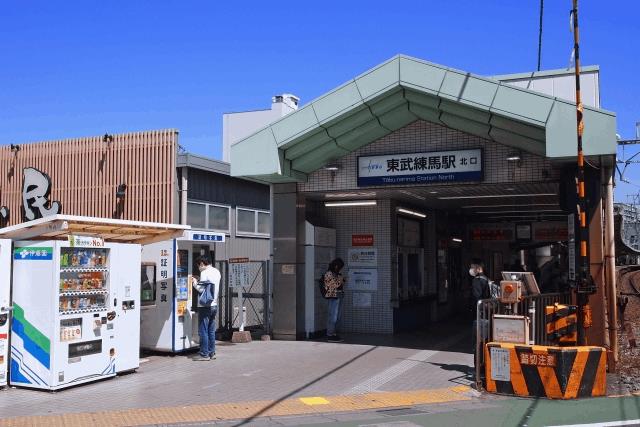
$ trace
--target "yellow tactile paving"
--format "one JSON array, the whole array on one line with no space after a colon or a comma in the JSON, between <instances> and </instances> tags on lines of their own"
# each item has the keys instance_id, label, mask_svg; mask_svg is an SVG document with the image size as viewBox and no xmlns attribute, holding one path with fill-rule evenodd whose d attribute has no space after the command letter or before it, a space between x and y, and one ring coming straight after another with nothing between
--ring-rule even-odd
<instances>
[{"instance_id":1,"label":"yellow tactile paving","mask_svg":"<svg viewBox=\"0 0 640 427\"><path fill-rule=\"evenodd\" d=\"M451 388L428 390L419 390L396 392L380 392L357 395L335 396L317 396L305 398L295 398L278 401L257 401L156 408L135 409L101 412L8 418L0 420L0 427L35 426L45 425L55 427L93 426L97 427L136 426L154 424L189 423L224 420L241 419L269 416L284 416L353 411L466 400L472 399L466 394L471 388L464 386L456 386Z\"/></svg>"},{"instance_id":2,"label":"yellow tactile paving","mask_svg":"<svg viewBox=\"0 0 640 427\"><path fill-rule=\"evenodd\" d=\"M312 406L315 405L326 405L330 403L329 401L322 397L309 397L305 398L300 398L300 399L304 404Z\"/></svg>"}]
</instances>

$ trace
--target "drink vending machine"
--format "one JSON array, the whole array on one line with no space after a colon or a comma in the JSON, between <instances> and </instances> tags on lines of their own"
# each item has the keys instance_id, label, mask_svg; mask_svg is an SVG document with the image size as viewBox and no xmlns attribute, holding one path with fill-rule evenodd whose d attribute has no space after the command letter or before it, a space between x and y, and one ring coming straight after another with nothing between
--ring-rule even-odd
<instances>
[{"instance_id":1,"label":"drink vending machine","mask_svg":"<svg viewBox=\"0 0 640 427\"><path fill-rule=\"evenodd\" d=\"M0 239L0 385L8 383L13 386L50 390L56 390L115 376L119 373L139 368L140 334L140 287L141 243L170 239L189 227L175 225L57 215L9 227L0 230L0 236L11 240ZM106 242L102 235L111 239Z\"/></svg>"},{"instance_id":2,"label":"drink vending machine","mask_svg":"<svg viewBox=\"0 0 640 427\"><path fill-rule=\"evenodd\" d=\"M4 268L11 265L11 240L4 239L0 239L0 331L0 387L7 386L8 375L9 324L9 318L11 309L10 300L10 294L11 272L10 268Z\"/></svg>"},{"instance_id":3,"label":"drink vending machine","mask_svg":"<svg viewBox=\"0 0 640 427\"><path fill-rule=\"evenodd\" d=\"M136 369L139 365L139 306L140 284L137 268L140 258L140 245L108 243L96 238L79 238L74 241L16 241L13 250L13 304L11 335L11 356L10 381L12 385L53 390L113 376L122 371Z\"/></svg>"}]
</instances>

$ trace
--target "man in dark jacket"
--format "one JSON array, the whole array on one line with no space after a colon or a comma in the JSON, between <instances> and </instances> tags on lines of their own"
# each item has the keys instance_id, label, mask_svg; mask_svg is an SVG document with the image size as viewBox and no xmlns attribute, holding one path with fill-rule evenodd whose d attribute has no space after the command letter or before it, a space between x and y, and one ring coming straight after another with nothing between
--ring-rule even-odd
<instances>
[{"instance_id":1,"label":"man in dark jacket","mask_svg":"<svg viewBox=\"0 0 640 427\"><path fill-rule=\"evenodd\" d=\"M480 260L474 260L470 265L469 274L473 277L472 282L472 294L474 301L474 308L478 301L482 299L490 298L490 294L489 283L488 279L484 273L484 263Z\"/></svg>"},{"instance_id":2,"label":"man in dark jacket","mask_svg":"<svg viewBox=\"0 0 640 427\"><path fill-rule=\"evenodd\" d=\"M484 263L478 259L474 259L470 265L469 274L473 277L471 286L474 317L475 315L478 301L490 298L491 294L489 286L489 281L484 272ZM472 335L473 339L473 345L474 363L475 359L477 342L477 328L479 323L480 329L480 336L483 340L488 337L488 330L489 324L488 319L475 319L473 323Z\"/></svg>"}]
</instances>

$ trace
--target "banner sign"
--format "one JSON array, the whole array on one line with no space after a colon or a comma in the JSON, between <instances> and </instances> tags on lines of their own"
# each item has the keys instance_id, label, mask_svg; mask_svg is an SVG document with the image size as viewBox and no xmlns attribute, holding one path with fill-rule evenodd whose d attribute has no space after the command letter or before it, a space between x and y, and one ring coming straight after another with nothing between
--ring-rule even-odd
<instances>
[{"instance_id":1,"label":"banner sign","mask_svg":"<svg viewBox=\"0 0 640 427\"><path fill-rule=\"evenodd\" d=\"M369 156L358 157L358 186L417 184L424 184L444 182L480 181L483 175L482 164L482 149L431 152Z\"/></svg>"},{"instance_id":2,"label":"banner sign","mask_svg":"<svg viewBox=\"0 0 640 427\"><path fill-rule=\"evenodd\" d=\"M373 246L374 244L374 235L372 234L352 234L352 246L359 247L364 247Z\"/></svg>"},{"instance_id":3,"label":"banner sign","mask_svg":"<svg viewBox=\"0 0 640 427\"><path fill-rule=\"evenodd\" d=\"M187 231L184 234L183 240L199 241L206 242L225 242L225 234L223 233L201 232Z\"/></svg>"},{"instance_id":4,"label":"banner sign","mask_svg":"<svg viewBox=\"0 0 640 427\"><path fill-rule=\"evenodd\" d=\"M485 223L483 224L469 224L468 227L470 240L477 241L513 241L515 236L515 225L512 223Z\"/></svg>"},{"instance_id":5,"label":"banner sign","mask_svg":"<svg viewBox=\"0 0 640 427\"><path fill-rule=\"evenodd\" d=\"M68 240L70 247L104 247L104 239L99 237L69 235Z\"/></svg>"},{"instance_id":6,"label":"banner sign","mask_svg":"<svg viewBox=\"0 0 640 427\"><path fill-rule=\"evenodd\" d=\"M568 222L560 221L556 221L552 222L541 222L533 224L533 236L534 240L541 242L567 241L569 237Z\"/></svg>"},{"instance_id":7,"label":"banner sign","mask_svg":"<svg viewBox=\"0 0 640 427\"><path fill-rule=\"evenodd\" d=\"M14 249L14 260L53 260L53 247L24 247Z\"/></svg>"}]
</instances>

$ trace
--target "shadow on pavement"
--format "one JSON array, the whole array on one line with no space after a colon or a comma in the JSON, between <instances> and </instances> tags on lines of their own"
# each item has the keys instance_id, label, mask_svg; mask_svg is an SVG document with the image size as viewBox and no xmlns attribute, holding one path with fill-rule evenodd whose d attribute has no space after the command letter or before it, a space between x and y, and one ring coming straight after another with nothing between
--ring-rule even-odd
<instances>
[{"instance_id":1,"label":"shadow on pavement","mask_svg":"<svg viewBox=\"0 0 640 427\"><path fill-rule=\"evenodd\" d=\"M372 347L339 366L327 372L304 385L298 388L279 398L264 408L237 424L233 426L242 426L248 424L258 417L259 417L270 409L276 406L283 401L289 398L311 386L329 376L343 369L376 349L378 347Z\"/></svg>"},{"instance_id":2,"label":"shadow on pavement","mask_svg":"<svg viewBox=\"0 0 640 427\"><path fill-rule=\"evenodd\" d=\"M444 350L443 345L444 343L447 351L471 354L473 346L472 343L472 325L470 322L450 321L445 322L440 322L431 324L423 329L392 334L378 334L354 333L342 334L346 344L377 346L378 347L392 347L422 350L433 350L440 351ZM326 337L313 340L318 342L322 342L326 341ZM450 339L455 336L455 341Z\"/></svg>"},{"instance_id":3,"label":"shadow on pavement","mask_svg":"<svg viewBox=\"0 0 640 427\"><path fill-rule=\"evenodd\" d=\"M422 330L392 334L344 334L344 344L370 346L366 350L339 366L326 372L312 380L280 397L267 406L234 426L243 426L248 424L282 402L354 363L359 359L381 347L392 347L421 350L445 351L471 354L471 324L467 322L443 322L433 324ZM473 370L470 366L438 364L442 369L461 372L465 375L450 380L451 382L463 384L473 374ZM313 340L319 342L326 341L326 338Z\"/></svg>"}]
</instances>

